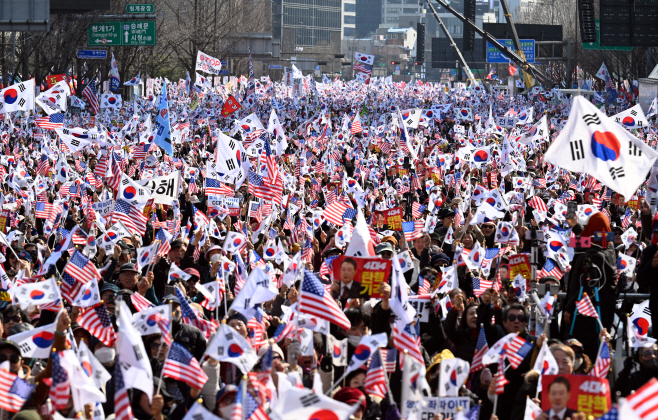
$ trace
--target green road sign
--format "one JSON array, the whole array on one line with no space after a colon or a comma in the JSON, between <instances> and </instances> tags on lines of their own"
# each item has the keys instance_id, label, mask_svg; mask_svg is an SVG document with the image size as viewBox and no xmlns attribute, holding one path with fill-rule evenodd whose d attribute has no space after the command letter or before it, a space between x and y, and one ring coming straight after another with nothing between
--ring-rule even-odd
<instances>
[{"instance_id":1,"label":"green road sign","mask_svg":"<svg viewBox=\"0 0 658 420\"><path fill-rule=\"evenodd\" d=\"M146 21L117 21L99 22L88 27L88 33L87 46L109 45L120 46L156 46L156 22L152 20Z\"/></svg>"},{"instance_id":2,"label":"green road sign","mask_svg":"<svg viewBox=\"0 0 658 420\"><path fill-rule=\"evenodd\" d=\"M126 12L130 14L133 13L154 13L154 4L126 4Z\"/></svg>"},{"instance_id":3,"label":"green road sign","mask_svg":"<svg viewBox=\"0 0 658 420\"><path fill-rule=\"evenodd\" d=\"M122 45L129 46L156 46L156 21L127 21L122 23L122 32L121 39Z\"/></svg>"},{"instance_id":4,"label":"green road sign","mask_svg":"<svg viewBox=\"0 0 658 420\"><path fill-rule=\"evenodd\" d=\"M597 40L595 43L583 42L581 47L585 50L597 50L618 51L632 51L634 47L611 47L601 46L600 41L600 20L596 18L595 24L597 36Z\"/></svg>"},{"instance_id":5,"label":"green road sign","mask_svg":"<svg viewBox=\"0 0 658 420\"><path fill-rule=\"evenodd\" d=\"M121 45L120 35L121 33L121 22L117 21L109 21L107 22L99 22L90 26L88 29L88 37L87 44L88 46L113 45Z\"/></svg>"}]
</instances>

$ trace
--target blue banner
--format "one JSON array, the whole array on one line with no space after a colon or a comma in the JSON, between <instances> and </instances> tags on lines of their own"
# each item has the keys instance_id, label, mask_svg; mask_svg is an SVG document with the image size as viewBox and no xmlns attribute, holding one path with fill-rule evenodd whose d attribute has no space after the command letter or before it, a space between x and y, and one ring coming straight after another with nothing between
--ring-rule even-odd
<instances>
[{"instance_id":1,"label":"blue banner","mask_svg":"<svg viewBox=\"0 0 658 420\"><path fill-rule=\"evenodd\" d=\"M156 125L155 144L160 147L173 157L173 149L170 131L170 123L168 113L168 102L166 90L166 83L164 83L161 92L157 118L156 121Z\"/></svg>"}]
</instances>

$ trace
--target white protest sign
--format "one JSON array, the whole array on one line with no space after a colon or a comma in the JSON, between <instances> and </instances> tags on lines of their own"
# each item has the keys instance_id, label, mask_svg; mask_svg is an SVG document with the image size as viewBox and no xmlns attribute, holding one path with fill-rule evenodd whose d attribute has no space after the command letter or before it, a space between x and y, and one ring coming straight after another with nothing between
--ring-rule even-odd
<instances>
[{"instance_id":1,"label":"white protest sign","mask_svg":"<svg viewBox=\"0 0 658 420\"><path fill-rule=\"evenodd\" d=\"M423 397L424 401L422 411L421 419L430 419L434 418L436 414L442 414L444 419L451 418L455 418L460 406L462 410L462 413L466 414L470 409L470 404L469 397Z\"/></svg>"},{"instance_id":2,"label":"white protest sign","mask_svg":"<svg viewBox=\"0 0 658 420\"><path fill-rule=\"evenodd\" d=\"M218 59L198 51L195 70L198 70L213 74L219 74L221 67L221 61Z\"/></svg>"},{"instance_id":3,"label":"white protest sign","mask_svg":"<svg viewBox=\"0 0 658 420\"><path fill-rule=\"evenodd\" d=\"M92 208L103 217L105 217L112 213L115 207L115 204L113 199L109 199L101 202L96 202L92 204Z\"/></svg>"},{"instance_id":4,"label":"white protest sign","mask_svg":"<svg viewBox=\"0 0 658 420\"><path fill-rule=\"evenodd\" d=\"M136 183L145 187L150 190L155 204L161 204L172 205L173 201L178 199L180 171L176 171L171 174L144 180L136 181Z\"/></svg>"}]
</instances>

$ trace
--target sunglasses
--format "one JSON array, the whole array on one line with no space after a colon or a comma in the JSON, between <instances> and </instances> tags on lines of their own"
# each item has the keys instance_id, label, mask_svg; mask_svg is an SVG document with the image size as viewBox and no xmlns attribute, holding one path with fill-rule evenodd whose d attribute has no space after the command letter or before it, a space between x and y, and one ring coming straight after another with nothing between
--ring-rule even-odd
<instances>
[{"instance_id":1,"label":"sunglasses","mask_svg":"<svg viewBox=\"0 0 658 420\"><path fill-rule=\"evenodd\" d=\"M523 314L517 315L513 314L509 314L507 319L508 319L509 322L514 322L518 320L518 322L525 322L525 315Z\"/></svg>"},{"instance_id":2,"label":"sunglasses","mask_svg":"<svg viewBox=\"0 0 658 420\"><path fill-rule=\"evenodd\" d=\"M10 322L21 323L22 321L22 317L18 315L16 315L12 317L6 322Z\"/></svg>"},{"instance_id":3,"label":"sunglasses","mask_svg":"<svg viewBox=\"0 0 658 420\"><path fill-rule=\"evenodd\" d=\"M484 229L493 229L494 227L495 226L487 225L482 225L481 228Z\"/></svg>"},{"instance_id":4,"label":"sunglasses","mask_svg":"<svg viewBox=\"0 0 658 420\"><path fill-rule=\"evenodd\" d=\"M11 361L9 362L14 364L18 363L20 360L20 356L15 354L13 354L10 356L8 358L6 354L0 354L0 363L2 363L8 360Z\"/></svg>"},{"instance_id":5,"label":"sunglasses","mask_svg":"<svg viewBox=\"0 0 658 420\"><path fill-rule=\"evenodd\" d=\"M150 345L151 350L156 350L162 346L163 346L164 343L152 342Z\"/></svg>"}]
</instances>

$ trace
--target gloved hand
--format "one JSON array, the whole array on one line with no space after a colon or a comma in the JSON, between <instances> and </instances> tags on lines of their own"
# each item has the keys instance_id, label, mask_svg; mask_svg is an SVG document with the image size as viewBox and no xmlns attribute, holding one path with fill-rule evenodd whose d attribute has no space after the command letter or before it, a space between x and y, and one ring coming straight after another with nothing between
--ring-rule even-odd
<instances>
[{"instance_id":1,"label":"gloved hand","mask_svg":"<svg viewBox=\"0 0 658 420\"><path fill-rule=\"evenodd\" d=\"M631 357L627 357L624 361L624 370L628 370L628 371L632 370L635 364L635 362L633 358Z\"/></svg>"}]
</instances>

